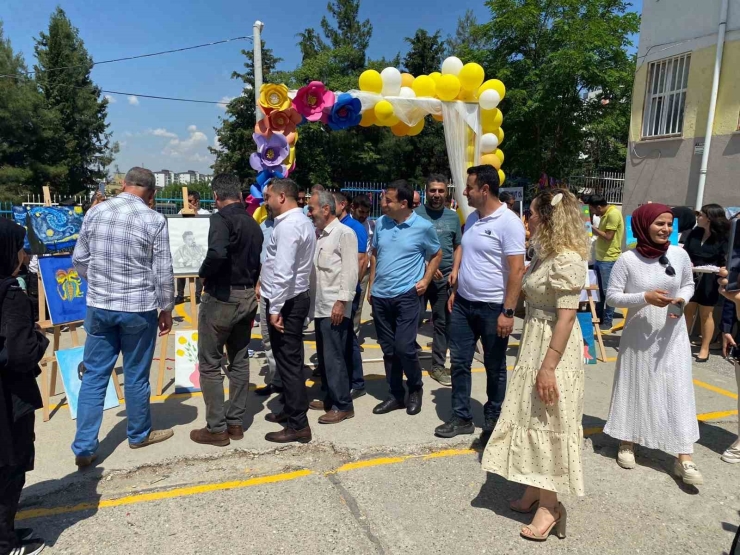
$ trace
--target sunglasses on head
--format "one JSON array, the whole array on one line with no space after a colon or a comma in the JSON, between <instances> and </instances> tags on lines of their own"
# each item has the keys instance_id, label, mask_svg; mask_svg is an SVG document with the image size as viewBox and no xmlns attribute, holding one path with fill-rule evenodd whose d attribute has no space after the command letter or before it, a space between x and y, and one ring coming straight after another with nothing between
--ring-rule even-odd
<instances>
[{"instance_id":1,"label":"sunglasses on head","mask_svg":"<svg viewBox=\"0 0 740 555\"><path fill-rule=\"evenodd\" d=\"M670 262L666 256L661 256L659 259L659 263L662 265L666 266L666 267L665 271L667 275L672 277L676 275L676 273L675 269L671 266Z\"/></svg>"}]
</instances>

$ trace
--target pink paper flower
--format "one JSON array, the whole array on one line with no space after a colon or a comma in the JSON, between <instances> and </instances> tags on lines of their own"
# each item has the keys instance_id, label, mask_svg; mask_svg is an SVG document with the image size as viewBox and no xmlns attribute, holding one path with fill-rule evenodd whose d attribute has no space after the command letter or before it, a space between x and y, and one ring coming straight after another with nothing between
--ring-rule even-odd
<instances>
[{"instance_id":1,"label":"pink paper flower","mask_svg":"<svg viewBox=\"0 0 740 555\"><path fill-rule=\"evenodd\" d=\"M298 90L294 99L293 104L296 110L309 121L314 122L321 120L326 109L330 109L333 105L335 101L335 96L333 92L327 89L324 84L318 81L312 81L312 82Z\"/></svg>"}]
</instances>

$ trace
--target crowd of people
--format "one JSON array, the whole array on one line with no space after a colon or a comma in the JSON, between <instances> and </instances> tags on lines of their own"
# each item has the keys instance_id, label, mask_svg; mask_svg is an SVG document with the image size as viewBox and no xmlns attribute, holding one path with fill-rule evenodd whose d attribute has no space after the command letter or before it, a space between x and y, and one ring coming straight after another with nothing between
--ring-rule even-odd
<instances>
[{"instance_id":1,"label":"crowd of people","mask_svg":"<svg viewBox=\"0 0 740 555\"><path fill-rule=\"evenodd\" d=\"M451 389L451 418L433 431L440 438L475 433L471 404L471 364L480 342L487 380L483 427L483 469L527 486L520 498L511 502L511 511L535 514L520 533L526 540L545 541L551 533L565 538L567 513L557 494L585 495L581 454L584 393L583 337L576 315L592 257L601 290L599 313L604 328L611 328L615 308L627 309L605 432L620 441L616 463L627 470L635 466L635 444L676 455L674 473L687 484L700 485L704 479L691 455L699 434L695 408L689 331L698 308L702 342L696 361L706 360L714 329L708 316L721 295L726 296L723 326L725 349L735 345L731 330L740 308L740 295L724 290L726 271L694 280L692 265L724 265L729 225L720 206L702 206L694 226L682 230L683 247L669 244L675 214L667 205L644 204L631 215L636 248L622 252L625 224L620 211L597 195L586 198L593 220L593 241L583 223L582 201L565 189L546 189L535 196L523 222L513 210L513 199L499 195L499 173L490 165L470 167L464 194L472 211L462 228L457 213L446 207L447 179L439 174L428 177L424 198L403 179L387 185L382 198L382 216L371 226L371 201L316 185L306 192L290 179L273 179L262 189L268 218L259 225L246 210L239 178L223 173L211 181L217 211L210 215L209 245L199 272L198 360L206 426L189 433L192 442L223 447L243 438L249 388L249 347L254 320L259 316L267 367L265 386L254 391L259 395L278 395L282 410L266 414L266 420L280 426L264 437L272 443L311 442L308 410L320 411L319 424L339 424L355 416L354 401L366 394L358 332L363 303L370 303L388 385L387 397L371 411L377 416L404 409L410 417L422 411L424 385L416 336L427 304L431 305L433 332L431 378ZM135 450L168 440L174 431L154 429L151 416L149 374L157 335L166 339L172 328L172 309L185 290L175 282L166 219L152 208L156 182L151 171L135 167L126 174L122 193L89 209L73 254L74 267L88 282L84 371L72 450L79 469L95 464L106 386L122 353L129 446ZM0 218L0 337L0 443L0 554L30 555L42 545L12 523L27 471L32 468L34 411L42 405L35 377L48 342L35 327L31 305L15 278L23 261L23 228ZM306 387L304 333L311 322L314 327L321 389L314 400ZM516 364L507 385L506 356L518 301L526 297L526 313ZM722 455L725 462L740 462L740 438ZM191 196L190 207L199 211L199 196ZM229 379L228 404L224 392L224 375Z\"/></svg>"}]
</instances>

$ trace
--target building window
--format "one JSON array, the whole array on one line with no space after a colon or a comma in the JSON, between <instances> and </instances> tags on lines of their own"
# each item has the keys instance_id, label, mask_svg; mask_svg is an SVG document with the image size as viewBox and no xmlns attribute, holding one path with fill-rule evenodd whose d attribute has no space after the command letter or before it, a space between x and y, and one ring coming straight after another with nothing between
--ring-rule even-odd
<instances>
[{"instance_id":1,"label":"building window","mask_svg":"<svg viewBox=\"0 0 740 555\"><path fill-rule=\"evenodd\" d=\"M650 63L648 70L648 82L643 121L642 138L648 138L682 135L691 53Z\"/></svg>"}]
</instances>

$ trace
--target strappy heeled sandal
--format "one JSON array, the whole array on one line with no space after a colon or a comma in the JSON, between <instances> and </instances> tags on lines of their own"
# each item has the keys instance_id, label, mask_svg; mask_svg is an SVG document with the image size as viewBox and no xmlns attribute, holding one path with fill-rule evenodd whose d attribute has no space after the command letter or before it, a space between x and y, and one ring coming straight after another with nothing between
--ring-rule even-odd
<instances>
[{"instance_id":1,"label":"strappy heeled sandal","mask_svg":"<svg viewBox=\"0 0 740 555\"><path fill-rule=\"evenodd\" d=\"M566 527L567 513L564 506L559 502L557 512L559 516L544 532L543 534L540 534L530 525L523 527L520 533L522 538L534 541L543 542L547 540L550 535L553 531L559 539L564 539L566 536ZM525 530L530 533L525 533Z\"/></svg>"}]
</instances>

